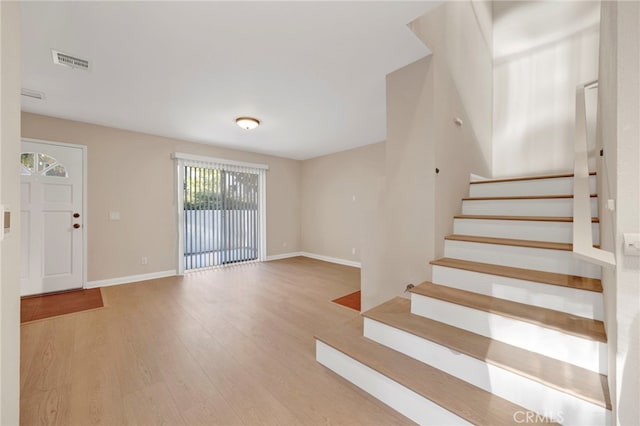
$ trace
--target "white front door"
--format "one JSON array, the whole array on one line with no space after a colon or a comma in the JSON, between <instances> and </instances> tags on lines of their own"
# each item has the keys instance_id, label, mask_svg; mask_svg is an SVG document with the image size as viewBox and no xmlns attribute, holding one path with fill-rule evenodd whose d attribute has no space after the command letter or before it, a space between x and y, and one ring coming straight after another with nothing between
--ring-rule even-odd
<instances>
[{"instance_id":1,"label":"white front door","mask_svg":"<svg viewBox=\"0 0 640 426\"><path fill-rule=\"evenodd\" d=\"M22 144L21 165L21 197L22 253L21 296L54 292L84 287L84 221L83 200L84 152L83 147L23 140Z\"/></svg>"}]
</instances>

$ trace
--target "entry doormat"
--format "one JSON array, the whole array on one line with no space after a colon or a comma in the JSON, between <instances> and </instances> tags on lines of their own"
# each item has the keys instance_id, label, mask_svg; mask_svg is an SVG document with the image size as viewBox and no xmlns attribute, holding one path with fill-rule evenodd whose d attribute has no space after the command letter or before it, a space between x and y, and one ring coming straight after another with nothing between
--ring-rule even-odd
<instances>
[{"instance_id":1,"label":"entry doormat","mask_svg":"<svg viewBox=\"0 0 640 426\"><path fill-rule=\"evenodd\" d=\"M103 307L103 302L100 289L96 288L94 289L84 289L39 296L30 296L21 299L21 323L28 322L81 311Z\"/></svg>"},{"instance_id":2,"label":"entry doormat","mask_svg":"<svg viewBox=\"0 0 640 426\"><path fill-rule=\"evenodd\" d=\"M349 294L333 300L331 301L333 302L355 310L360 311L361 309L361 291L356 291L356 292Z\"/></svg>"}]
</instances>

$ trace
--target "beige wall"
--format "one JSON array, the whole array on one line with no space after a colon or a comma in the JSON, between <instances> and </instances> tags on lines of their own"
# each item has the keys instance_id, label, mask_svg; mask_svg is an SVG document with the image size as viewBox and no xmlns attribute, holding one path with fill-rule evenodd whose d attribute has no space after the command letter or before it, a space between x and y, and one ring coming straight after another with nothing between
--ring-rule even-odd
<instances>
[{"instance_id":1,"label":"beige wall","mask_svg":"<svg viewBox=\"0 0 640 426\"><path fill-rule=\"evenodd\" d=\"M38 115L23 113L22 118L22 137L86 145L88 150L88 281L94 281L157 272L175 270L177 265L177 239L175 170L174 163L170 156L173 151L264 164L270 167L267 173L267 255L299 251L300 235L299 204L300 161L187 142L100 126ZM120 211L120 221L109 221L109 211ZM148 257L148 265L141 265L141 256Z\"/></svg>"},{"instance_id":2,"label":"beige wall","mask_svg":"<svg viewBox=\"0 0 640 426\"><path fill-rule=\"evenodd\" d=\"M485 175L490 173L492 165L493 87L493 72L491 2L481 0L448 2L434 9L410 23L409 27L427 46L433 53L436 70L436 102L438 107L435 111L441 115L435 124L440 126L440 132L445 132L455 117L461 117L465 123L465 145L473 139L473 153L468 157L478 157L473 160ZM460 135L449 133L444 136L447 143L459 141ZM457 155L465 155L464 151L450 149L449 153L455 151ZM446 167L442 160L438 165ZM451 104L447 104L452 97Z\"/></svg>"},{"instance_id":3,"label":"beige wall","mask_svg":"<svg viewBox=\"0 0 640 426\"><path fill-rule=\"evenodd\" d=\"M375 144L303 161L301 167L301 202L300 206L301 224L301 251L310 253L355 262L360 262L361 249L365 231L363 227L364 219L373 212L380 179L384 174L384 142Z\"/></svg>"},{"instance_id":4,"label":"beige wall","mask_svg":"<svg viewBox=\"0 0 640 426\"><path fill-rule=\"evenodd\" d=\"M366 232L362 255L361 285L362 291L362 308L365 310L401 294L408 283L418 283L429 277L428 260L433 257L432 225L433 221L434 167L433 141L429 132L433 114L433 77L430 57L418 61L387 75L387 140L385 146L384 182L375 203L374 214L365 219Z\"/></svg>"},{"instance_id":5,"label":"beige wall","mask_svg":"<svg viewBox=\"0 0 640 426\"><path fill-rule=\"evenodd\" d=\"M454 213L460 212L461 198L468 194L469 173L489 176L491 172L492 89L491 18L489 2L480 1L446 2L413 22L409 26L434 54L387 75L387 138L385 148L385 178L375 211L365 225L368 230L362 254L362 272L363 310L402 294L408 283L418 284L432 277L429 261L442 255L445 235L451 232ZM465 122L461 128L454 124L456 117ZM436 166L441 172L435 173Z\"/></svg>"},{"instance_id":6,"label":"beige wall","mask_svg":"<svg viewBox=\"0 0 640 426\"><path fill-rule=\"evenodd\" d=\"M468 195L470 173L488 177L492 175L492 163L491 159L493 60L491 48L492 42L490 3L483 1L449 2L413 22L411 26L418 36L433 52L434 82L434 115L432 137L435 142L435 165L440 171L435 177L435 196L434 257L442 257L444 248L444 237L453 232L453 216L461 212L461 198ZM462 127L454 124L456 117L463 121Z\"/></svg>"},{"instance_id":7,"label":"beige wall","mask_svg":"<svg viewBox=\"0 0 640 426\"><path fill-rule=\"evenodd\" d=\"M19 295L20 269L20 190L19 169L20 129L20 88L21 84L20 69L20 7L18 2L0 2L1 73L0 88L1 101L0 152L1 186L0 190L2 203L11 210L11 232L1 244L0 319L0 425L17 425L19 421L19 402L20 330L19 325L20 299Z\"/></svg>"},{"instance_id":8,"label":"beige wall","mask_svg":"<svg viewBox=\"0 0 640 426\"><path fill-rule=\"evenodd\" d=\"M599 116L597 144L604 149L604 157L598 166L601 221L601 244L604 249L615 251L617 263L615 269L605 269L602 274L605 299L605 319L609 346L609 378L615 420L614 425L635 425L640 417L640 406L637 399L640 394L640 258L623 255L623 232L640 233L640 223L640 142L640 4L636 2L603 2L602 6L599 84ZM613 213L604 208L605 199L615 199L616 208Z\"/></svg>"},{"instance_id":9,"label":"beige wall","mask_svg":"<svg viewBox=\"0 0 640 426\"><path fill-rule=\"evenodd\" d=\"M545 40L545 44L539 46L531 45L534 41L522 39L522 50L512 49L509 56L497 58L494 67L493 176L500 177L545 174L571 171L573 167L573 140L575 120L575 89L577 85L598 79L598 49L599 31L596 25L557 39ZM534 35L538 31L553 34L558 30L555 25L565 28L575 27L576 17L570 14L561 15L560 11L567 7L563 2L547 2L544 6L554 22L554 27L545 28L545 20L528 22ZM519 9L529 7L528 2L503 2L500 7L505 8L510 4ZM500 32L500 37L513 37L508 31ZM590 4L583 2L575 2L576 8ZM504 44L505 40L494 39L495 44ZM521 21L527 17L520 14L515 17ZM505 13L500 19L509 20L509 15ZM540 3L531 7L541 8ZM565 16L563 24L559 16ZM598 3L591 2L596 8ZM528 25L522 21L521 26Z\"/></svg>"}]
</instances>

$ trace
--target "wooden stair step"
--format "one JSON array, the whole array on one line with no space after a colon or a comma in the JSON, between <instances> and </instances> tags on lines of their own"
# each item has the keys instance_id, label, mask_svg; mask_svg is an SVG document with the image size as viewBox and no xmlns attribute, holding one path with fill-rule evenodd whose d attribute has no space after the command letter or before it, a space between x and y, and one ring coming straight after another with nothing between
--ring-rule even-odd
<instances>
[{"instance_id":1,"label":"wooden stair step","mask_svg":"<svg viewBox=\"0 0 640 426\"><path fill-rule=\"evenodd\" d=\"M583 338L605 343L607 340L603 322L548 309L484 295L434 284L430 282L425 282L411 289L411 292L420 295L510 318L515 319Z\"/></svg>"},{"instance_id":2,"label":"wooden stair step","mask_svg":"<svg viewBox=\"0 0 640 426\"><path fill-rule=\"evenodd\" d=\"M454 216L454 219L463 219L486 220L522 221L545 222L573 222L573 217L564 217L542 216L510 216L488 215L468 215L460 214ZM599 217L592 217L592 223L599 223Z\"/></svg>"},{"instance_id":3,"label":"wooden stair step","mask_svg":"<svg viewBox=\"0 0 640 426\"><path fill-rule=\"evenodd\" d=\"M445 237L445 240L459 241L490 244L501 245L505 245L523 247L554 250L573 251L573 244L569 243L563 243L543 241L538 241L514 239L490 237L477 236L453 234ZM594 245L594 247L599 247L599 245Z\"/></svg>"},{"instance_id":4,"label":"wooden stair step","mask_svg":"<svg viewBox=\"0 0 640 426\"><path fill-rule=\"evenodd\" d=\"M444 257L430 262L433 265L459 269L475 272L500 276L517 279L584 290L602 293L603 289L600 279L577 276L520 268L464 260Z\"/></svg>"},{"instance_id":5,"label":"wooden stair step","mask_svg":"<svg viewBox=\"0 0 640 426\"><path fill-rule=\"evenodd\" d=\"M363 364L460 417L474 424L513 425L513 413L527 410L446 373L366 338L362 335L363 319L359 317L337 330L316 335L316 339ZM536 418L540 423L545 421Z\"/></svg>"},{"instance_id":6,"label":"wooden stair step","mask_svg":"<svg viewBox=\"0 0 640 426\"><path fill-rule=\"evenodd\" d=\"M539 195L517 196L491 196L469 197L465 197L461 199L464 201L471 201L494 200L518 200L541 199L570 199L575 197L571 194L569 195ZM597 194L590 194L590 197L593 198L597 197Z\"/></svg>"},{"instance_id":7,"label":"wooden stair step","mask_svg":"<svg viewBox=\"0 0 640 426\"><path fill-rule=\"evenodd\" d=\"M504 238L490 237L454 234L453 234L445 237L445 240L470 242L500 245L505 245L522 247L546 249L557 250L572 251L573 247L572 243L562 243L543 241L524 240Z\"/></svg>"},{"instance_id":8,"label":"wooden stair step","mask_svg":"<svg viewBox=\"0 0 640 426\"><path fill-rule=\"evenodd\" d=\"M568 173L564 174L560 174L542 175L523 177L505 178L482 180L476 181L472 181L469 183L473 185L478 184L482 184L493 183L506 182L523 181L530 180L553 179L561 178L574 177L574 173ZM596 172L591 172L590 175L596 175Z\"/></svg>"},{"instance_id":9,"label":"wooden stair step","mask_svg":"<svg viewBox=\"0 0 640 426\"><path fill-rule=\"evenodd\" d=\"M610 410L611 404L606 376L591 371L574 365L532 352L477 334L414 314L410 312L410 301L403 298L395 298L364 313L364 317L372 319L482 361L499 367L544 384L558 390L572 395Z\"/></svg>"}]
</instances>

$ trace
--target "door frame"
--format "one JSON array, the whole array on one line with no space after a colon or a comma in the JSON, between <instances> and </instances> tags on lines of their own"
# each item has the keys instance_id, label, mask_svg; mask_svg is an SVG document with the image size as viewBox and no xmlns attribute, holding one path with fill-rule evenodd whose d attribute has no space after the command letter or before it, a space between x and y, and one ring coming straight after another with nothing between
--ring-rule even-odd
<instances>
[{"instance_id":1,"label":"door frame","mask_svg":"<svg viewBox=\"0 0 640 426\"><path fill-rule=\"evenodd\" d=\"M87 272L88 248L87 244L88 240L88 209L87 196L88 192L87 183L87 171L88 167L87 162L87 146L85 145L67 143L55 141L22 137L21 138L20 152L22 152L22 141L50 145L81 149L82 153L82 184L83 188L82 191L83 201L82 205L83 211L83 229L82 242L83 246L82 255L83 262L82 275L82 288L85 289L87 285Z\"/></svg>"}]
</instances>

